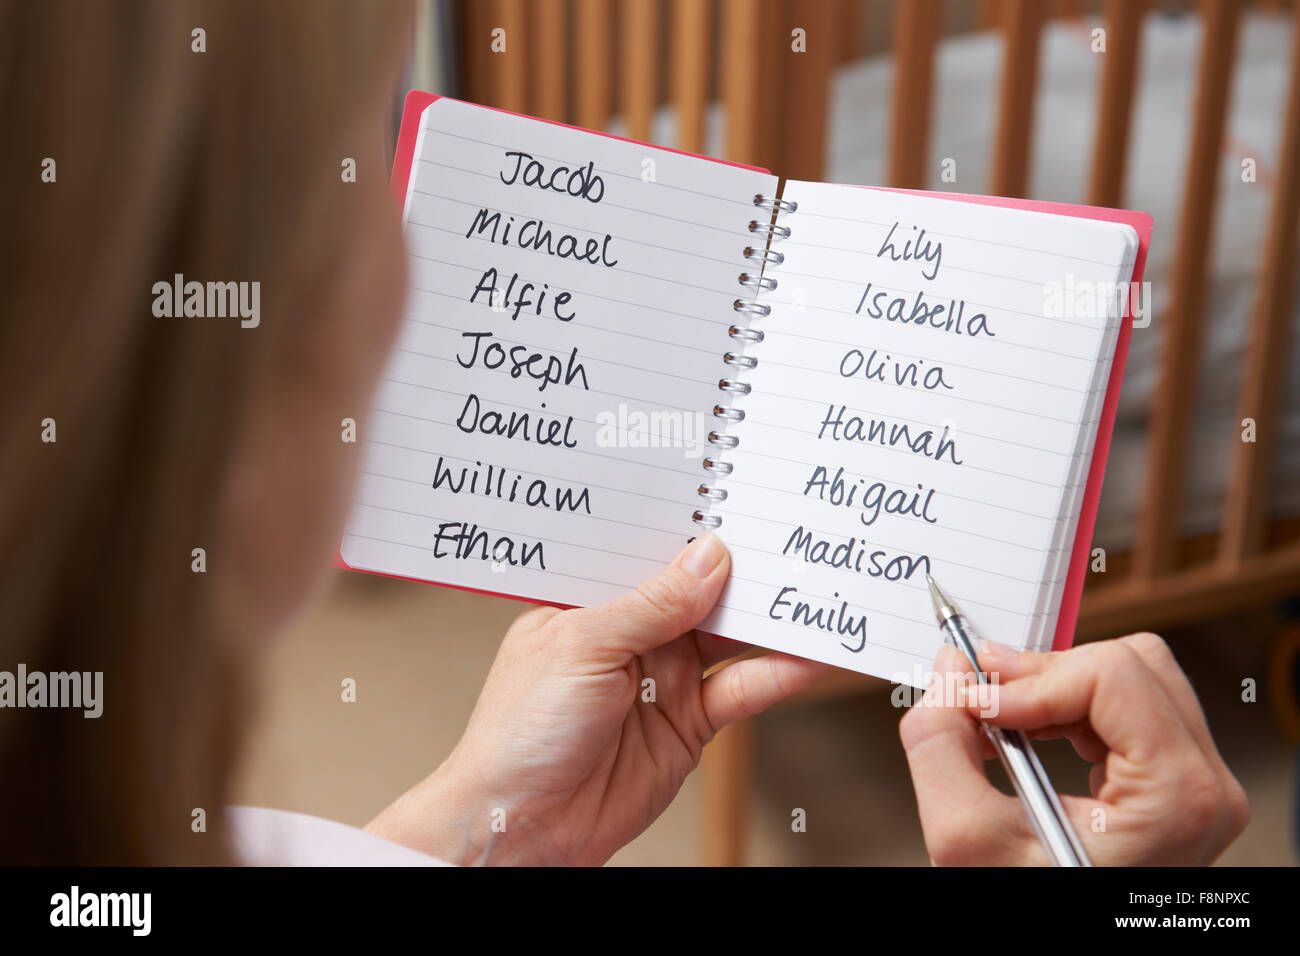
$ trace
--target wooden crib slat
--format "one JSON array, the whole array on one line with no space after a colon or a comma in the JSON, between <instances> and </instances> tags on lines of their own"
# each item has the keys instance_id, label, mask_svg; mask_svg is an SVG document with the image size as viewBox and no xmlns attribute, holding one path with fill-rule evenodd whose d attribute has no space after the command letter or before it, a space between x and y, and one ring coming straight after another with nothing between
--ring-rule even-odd
<instances>
[{"instance_id":1,"label":"wooden crib slat","mask_svg":"<svg viewBox=\"0 0 1300 956\"><path fill-rule=\"evenodd\" d=\"M865 19L864 0L833 0L835 7L837 45L836 62L841 63L852 61L863 54L863 24Z\"/></svg>"},{"instance_id":2,"label":"wooden crib slat","mask_svg":"<svg viewBox=\"0 0 1300 956\"><path fill-rule=\"evenodd\" d=\"M760 63L758 52L760 21L754 14L750 0L723 0L720 31L722 36L720 71L721 95L725 112L725 154L727 159L737 162L754 163L759 150L758 123L761 89Z\"/></svg>"},{"instance_id":3,"label":"wooden crib slat","mask_svg":"<svg viewBox=\"0 0 1300 956\"><path fill-rule=\"evenodd\" d=\"M608 122L611 107L613 86L612 51L613 21L612 0L576 0L575 12L576 26L576 75L579 79L574 92L575 123L583 128L602 131Z\"/></svg>"},{"instance_id":4,"label":"wooden crib slat","mask_svg":"<svg viewBox=\"0 0 1300 956\"><path fill-rule=\"evenodd\" d=\"M1004 6L1004 0L979 0L977 18L978 28L982 30L1000 29L1004 22L1005 13Z\"/></svg>"},{"instance_id":5,"label":"wooden crib slat","mask_svg":"<svg viewBox=\"0 0 1300 956\"><path fill-rule=\"evenodd\" d=\"M893 59L894 67L887 181L894 187L924 189L928 178L928 156L933 78L933 56L939 29L940 7L938 0L912 0L895 5L893 41Z\"/></svg>"},{"instance_id":6,"label":"wooden crib slat","mask_svg":"<svg viewBox=\"0 0 1300 956\"><path fill-rule=\"evenodd\" d=\"M474 102L490 103L492 89L490 53L491 10L486 3L465 1L461 7L463 14L461 25L462 85L458 92L458 96Z\"/></svg>"},{"instance_id":7,"label":"wooden crib slat","mask_svg":"<svg viewBox=\"0 0 1300 956\"><path fill-rule=\"evenodd\" d=\"M1124 176L1129 150L1132 107L1143 20L1148 0L1105 0L1104 12L1107 47L1102 62L1102 80L1098 116L1087 196L1089 204L1117 208L1122 204Z\"/></svg>"},{"instance_id":8,"label":"wooden crib slat","mask_svg":"<svg viewBox=\"0 0 1300 956\"><path fill-rule=\"evenodd\" d=\"M515 112L527 112L527 92L526 53L530 45L527 34L525 0L493 0L491 6L489 31L500 27L506 30L504 52L489 52L487 65L491 92L491 105Z\"/></svg>"},{"instance_id":9,"label":"wooden crib slat","mask_svg":"<svg viewBox=\"0 0 1300 956\"><path fill-rule=\"evenodd\" d=\"M1239 19L1239 0L1203 0L1201 53L1199 59L1199 89L1183 189L1181 218L1171 275L1169 307L1160 319L1164 324L1158 378L1152 400L1145 486L1138 518L1132 573L1139 580L1149 580L1174 566L1180 529L1189 422L1194 403L1207 271L1225 119Z\"/></svg>"},{"instance_id":10,"label":"wooden crib slat","mask_svg":"<svg viewBox=\"0 0 1300 956\"><path fill-rule=\"evenodd\" d=\"M660 62L659 47L660 10L657 0L627 0L620 5L621 25L619 42L620 56L621 111L629 136L633 139L650 142L652 133L652 123L656 105Z\"/></svg>"},{"instance_id":11,"label":"wooden crib slat","mask_svg":"<svg viewBox=\"0 0 1300 956\"><path fill-rule=\"evenodd\" d=\"M1004 44L998 106L998 125L995 143L990 192L998 196L1019 197L1025 196L1028 174L1029 151L1037 75L1038 50L1045 9L1041 0L1002 0L1004 23L1003 34Z\"/></svg>"},{"instance_id":12,"label":"wooden crib slat","mask_svg":"<svg viewBox=\"0 0 1300 956\"><path fill-rule=\"evenodd\" d=\"M832 75L838 48L834 7L828 1L794 7L796 15L787 21L805 30L806 53L790 53L783 91L786 105L779 117L782 127L777 133L784 143L781 165L775 169L781 175L794 179L819 180L824 177L828 132L828 120ZM783 37L790 38L791 27L783 31Z\"/></svg>"},{"instance_id":13,"label":"wooden crib slat","mask_svg":"<svg viewBox=\"0 0 1300 956\"><path fill-rule=\"evenodd\" d=\"M712 0L674 0L672 11L672 56L671 93L677 119L677 147L686 151L700 153L704 151L706 114L709 95L709 68L713 5Z\"/></svg>"},{"instance_id":14,"label":"wooden crib slat","mask_svg":"<svg viewBox=\"0 0 1300 956\"><path fill-rule=\"evenodd\" d=\"M531 98L530 112L543 118L564 122L568 121L569 72L568 38L569 33L567 0L532 0L528 8L530 31L528 69Z\"/></svg>"},{"instance_id":15,"label":"wooden crib slat","mask_svg":"<svg viewBox=\"0 0 1300 956\"><path fill-rule=\"evenodd\" d=\"M1282 141L1277 164L1276 190L1263 254L1255 307L1242 370L1237 422L1251 417L1256 425L1256 439L1253 443L1241 441L1234 445L1233 463L1225 501L1220 542L1220 560L1233 567L1264 548L1269 512L1272 470L1279 443L1279 398L1285 374L1297 238L1297 222L1300 217L1300 185L1294 172L1300 167L1300 4L1293 6L1291 64L1288 95L1282 120Z\"/></svg>"},{"instance_id":16,"label":"wooden crib slat","mask_svg":"<svg viewBox=\"0 0 1300 956\"><path fill-rule=\"evenodd\" d=\"M754 0L746 7L758 22L757 46L759 96L756 123L756 153L752 162L784 175L787 169L786 151L790 144L787 128L789 114L794 105L790 96L787 80L797 55L792 52L790 31L793 27L796 11L795 0Z\"/></svg>"},{"instance_id":17,"label":"wooden crib slat","mask_svg":"<svg viewBox=\"0 0 1300 956\"><path fill-rule=\"evenodd\" d=\"M743 719L724 727L704 750L701 760L701 777L704 825L701 829L701 863L706 866L743 866L746 862L747 839L749 831L756 744L755 722L751 719Z\"/></svg>"}]
</instances>

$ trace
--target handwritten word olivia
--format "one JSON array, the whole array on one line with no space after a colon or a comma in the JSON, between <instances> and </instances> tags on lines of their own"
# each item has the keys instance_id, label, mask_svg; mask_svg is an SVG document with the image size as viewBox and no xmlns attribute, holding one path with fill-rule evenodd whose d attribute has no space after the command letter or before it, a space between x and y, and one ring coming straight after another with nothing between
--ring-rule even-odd
<instances>
[{"instance_id":1,"label":"handwritten word olivia","mask_svg":"<svg viewBox=\"0 0 1300 956\"><path fill-rule=\"evenodd\" d=\"M514 150L505 152L506 157L514 157L516 161L513 171L507 179L504 173L499 173L502 182L508 186L518 182L524 185L567 194L575 198L581 198L593 203L599 203L604 196L605 190L603 179L594 172L594 162L589 162L586 167L571 168L566 166L559 166L553 169L547 178L546 167L529 153ZM562 186L559 181L568 175Z\"/></svg>"},{"instance_id":2,"label":"handwritten word olivia","mask_svg":"<svg viewBox=\"0 0 1300 956\"><path fill-rule=\"evenodd\" d=\"M872 350L869 356L855 348L846 352L840 362L839 372L842 377L851 378L861 373L863 377L881 382L887 382L886 373L889 361L893 363L893 383L900 386L919 387L929 391L942 387L950 390L955 387L944 380L944 366L933 365L922 374L921 367L925 365L924 359L903 363L887 354L880 360L878 350Z\"/></svg>"},{"instance_id":3,"label":"handwritten word olivia","mask_svg":"<svg viewBox=\"0 0 1300 956\"><path fill-rule=\"evenodd\" d=\"M942 253L942 242L931 243L926 237L926 231L922 227L917 234L917 226L912 227L915 237L909 238L904 242L901 253L896 248L892 240L900 224L897 220L890 229L879 249L876 258L886 257L895 262L920 261L928 263L932 266L931 271L927 273L922 265L920 275L929 280L935 279L939 270Z\"/></svg>"}]
</instances>

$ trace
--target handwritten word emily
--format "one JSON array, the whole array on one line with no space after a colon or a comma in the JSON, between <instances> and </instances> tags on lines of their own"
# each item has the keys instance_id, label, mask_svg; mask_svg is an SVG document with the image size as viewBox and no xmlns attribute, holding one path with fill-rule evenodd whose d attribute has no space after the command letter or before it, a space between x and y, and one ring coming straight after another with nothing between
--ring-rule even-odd
<instances>
[{"instance_id":1,"label":"handwritten word emily","mask_svg":"<svg viewBox=\"0 0 1300 956\"><path fill-rule=\"evenodd\" d=\"M935 279L939 270L942 253L942 242L930 242L923 227L917 232L917 226L912 227L915 236L909 238L904 242L901 253L897 250L893 241L894 234L900 224L896 220L878 250L877 258L887 257L893 262L919 261L930 264L931 268L928 273L924 264L921 268L921 275L928 280Z\"/></svg>"},{"instance_id":2,"label":"handwritten word emily","mask_svg":"<svg viewBox=\"0 0 1300 956\"><path fill-rule=\"evenodd\" d=\"M786 599L786 594L798 594L798 588L787 586L781 589L769 608L768 615L770 619L781 620L788 619L805 627L810 627L858 639L856 645L841 641L841 646L854 653L861 652L866 644L867 616L848 614L849 604L842 600L838 609L831 607L816 607L802 600L791 601ZM839 599L839 593L835 591L834 597Z\"/></svg>"},{"instance_id":3,"label":"handwritten word emily","mask_svg":"<svg viewBox=\"0 0 1300 956\"><path fill-rule=\"evenodd\" d=\"M515 157L515 166L508 179L504 173L499 173L502 182L509 185L519 182L524 185L567 194L575 198L581 198L593 203L599 203L604 196L605 190L603 179L594 172L594 162L589 162L586 167L571 168L566 166L559 166L550 171L549 178L544 165L529 153L514 150L505 152L506 157ZM559 182L567 176L563 186Z\"/></svg>"}]
</instances>

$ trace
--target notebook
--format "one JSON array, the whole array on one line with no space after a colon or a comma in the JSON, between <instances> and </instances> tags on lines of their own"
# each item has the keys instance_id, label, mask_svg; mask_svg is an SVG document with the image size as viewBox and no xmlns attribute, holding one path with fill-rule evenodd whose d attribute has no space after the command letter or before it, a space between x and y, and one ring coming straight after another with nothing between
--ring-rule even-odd
<instances>
[{"instance_id":1,"label":"notebook","mask_svg":"<svg viewBox=\"0 0 1300 956\"><path fill-rule=\"evenodd\" d=\"M1139 275L1151 224L1143 213L795 181L784 183L766 171L414 92L407 98L392 179L409 257L405 318L361 434L361 473L338 557L341 566L565 606L604 603L659 572L701 528L714 529L732 553L731 580L704 630L919 687L941 642L924 576L933 574L989 639L1029 650L1069 646L1129 333L1128 290Z\"/></svg>"}]
</instances>

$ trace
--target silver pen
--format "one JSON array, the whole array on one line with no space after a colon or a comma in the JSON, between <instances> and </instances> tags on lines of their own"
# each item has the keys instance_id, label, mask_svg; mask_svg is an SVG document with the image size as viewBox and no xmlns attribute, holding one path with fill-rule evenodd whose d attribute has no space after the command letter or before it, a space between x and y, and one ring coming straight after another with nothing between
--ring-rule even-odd
<instances>
[{"instance_id":1,"label":"silver pen","mask_svg":"<svg viewBox=\"0 0 1300 956\"><path fill-rule=\"evenodd\" d=\"M1026 734L1020 730L1006 730L981 721L981 725L995 748L1033 827L1054 866L1092 866L1091 862ZM963 613L927 573L927 579L937 618L947 640L967 657L981 684L989 683L988 676L978 664L976 648L977 636Z\"/></svg>"}]
</instances>

